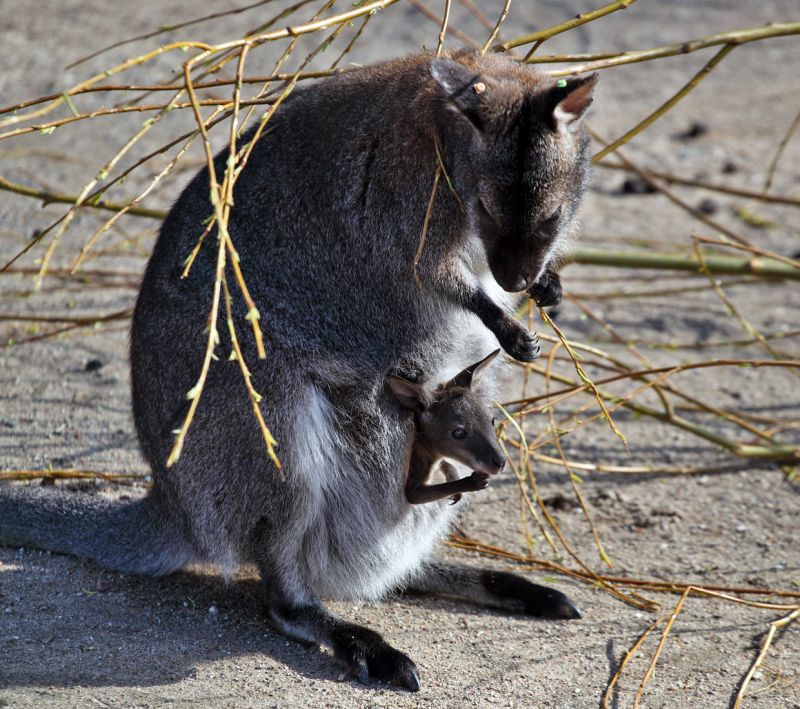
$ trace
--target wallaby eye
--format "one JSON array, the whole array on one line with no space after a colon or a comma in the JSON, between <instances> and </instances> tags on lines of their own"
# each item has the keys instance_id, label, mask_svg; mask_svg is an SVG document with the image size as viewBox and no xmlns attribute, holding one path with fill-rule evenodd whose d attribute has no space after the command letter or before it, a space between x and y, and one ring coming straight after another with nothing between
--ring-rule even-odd
<instances>
[{"instance_id":1,"label":"wallaby eye","mask_svg":"<svg viewBox=\"0 0 800 709\"><path fill-rule=\"evenodd\" d=\"M457 428L452 431L452 437L459 440L466 438L468 432L463 428Z\"/></svg>"},{"instance_id":2,"label":"wallaby eye","mask_svg":"<svg viewBox=\"0 0 800 709\"><path fill-rule=\"evenodd\" d=\"M552 215L542 223L546 225L551 225L556 223L560 219L562 211L562 207L560 204L559 206Z\"/></svg>"},{"instance_id":3,"label":"wallaby eye","mask_svg":"<svg viewBox=\"0 0 800 709\"><path fill-rule=\"evenodd\" d=\"M493 416L491 420L491 425L494 427L496 424L496 417Z\"/></svg>"}]
</instances>

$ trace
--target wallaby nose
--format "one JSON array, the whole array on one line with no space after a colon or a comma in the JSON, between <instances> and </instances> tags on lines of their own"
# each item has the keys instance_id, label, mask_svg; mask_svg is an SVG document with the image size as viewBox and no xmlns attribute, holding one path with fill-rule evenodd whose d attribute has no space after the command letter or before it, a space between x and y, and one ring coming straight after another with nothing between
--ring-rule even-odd
<instances>
[{"instance_id":1,"label":"wallaby nose","mask_svg":"<svg viewBox=\"0 0 800 709\"><path fill-rule=\"evenodd\" d=\"M502 471L505 466L506 462L505 457L501 454L495 453L492 458L492 462L497 468L498 472Z\"/></svg>"}]
</instances>

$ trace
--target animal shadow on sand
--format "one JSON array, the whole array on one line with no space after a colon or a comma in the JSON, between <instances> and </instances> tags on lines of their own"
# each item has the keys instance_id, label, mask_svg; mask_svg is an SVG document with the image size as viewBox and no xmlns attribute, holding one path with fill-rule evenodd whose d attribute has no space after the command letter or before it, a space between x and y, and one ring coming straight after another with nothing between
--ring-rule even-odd
<instances>
[{"instance_id":1,"label":"animal shadow on sand","mask_svg":"<svg viewBox=\"0 0 800 709\"><path fill-rule=\"evenodd\" d=\"M254 663L267 681L271 673L288 671L310 679L333 681L340 679L343 671L330 654L313 645L304 646L288 640L270 628L263 610L263 592L254 570L249 578L246 571L229 583L204 569L182 572L158 579L130 576L104 570L91 563L36 551L0 550L0 605L12 607L12 613L6 615L0 645L7 660L0 669L0 685L7 689L26 687L48 687L164 686L207 674L207 664L236 657L263 656L264 661ZM463 615L507 614L462 601L420 594L391 598L392 603ZM367 690L382 689L406 693L403 689L372 681L367 686L350 679L349 685Z\"/></svg>"}]
</instances>

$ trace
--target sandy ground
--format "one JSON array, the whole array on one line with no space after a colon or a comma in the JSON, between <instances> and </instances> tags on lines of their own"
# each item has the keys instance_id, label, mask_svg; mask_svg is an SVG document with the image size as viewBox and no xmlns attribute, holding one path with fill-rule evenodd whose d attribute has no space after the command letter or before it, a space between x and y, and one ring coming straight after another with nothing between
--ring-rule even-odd
<instances>
[{"instance_id":1,"label":"sandy ground","mask_svg":"<svg viewBox=\"0 0 800 709\"><path fill-rule=\"evenodd\" d=\"M123 577L74 559L32 550L0 549L0 707L118 706L277 707L457 706L594 707L625 652L658 614L638 611L586 585L541 573L528 576L565 590L586 614L580 622L533 622L442 598L393 598L377 606L332 603L334 611L380 631L419 664L423 686L419 695L344 680L328 655L287 642L262 622L256 577L246 569L228 585L207 569L158 580ZM563 439L568 454L579 460L623 465L708 466L711 472L696 476L587 474L582 488L604 544L620 576L800 591L799 495L780 470L766 465L731 471L719 451L699 439L653 422L620 413L615 418L630 440L629 455L601 423L588 426ZM121 321L86 334L0 349L0 469L47 467L146 472L137 450L129 410L126 323ZM692 95L632 147L630 153L653 167L757 189L773 150L797 109L799 45L795 37L740 48ZM133 53L134 47L121 48L87 66L63 70L72 60L111 42L220 8L209 3L142 0L134 3L65 0L27 4L1 0L0 93L3 105L64 88ZM684 607L642 700L642 707L728 707L775 611L691 598ZM630 281L630 273L570 266L563 282L621 335L663 343L700 343L745 337L717 297L707 292L633 300L599 298L603 291L677 285L685 280ZM550 42L549 52L653 47L717 31L795 19L794 2L641 2L630 9ZM154 230L151 222L130 220L113 233L89 267L120 271L108 287L53 280L33 297L25 274L0 279L3 313L107 313L130 307ZM76 192L125 139L144 119L137 115L0 143L3 177L54 191ZM621 173L598 170L583 211L587 243L597 247L641 246L663 250L685 249L696 223L659 196L620 196ZM711 55L691 55L604 73L591 122L601 135L616 136L677 90ZM797 378L777 369L725 369L682 374L675 382L720 406L750 413L800 419L800 389ZM516 484L508 473L467 508L461 522L467 534L521 553L527 549ZM747 707L800 707L800 629L795 625L779 635L748 695ZM402 4L373 20L351 59L362 63L435 45L437 28ZM761 245L789 255L800 250L796 209L753 206L772 226L758 230L733 215L743 200L680 190L694 204L707 195L717 206L716 218ZM745 315L766 332L797 329L800 289L781 284L729 289ZM0 249L4 260L63 210L0 192ZM551 24L593 5L575 1L516 6L504 33L510 36ZM572 304L566 302L557 316L566 333L636 361ZM601 568L581 512L567 502L552 509L558 525L584 559ZM704 351L645 349L655 365L706 357L765 357L758 349L720 345ZM629 706L659 638L655 632L626 669L611 705ZM253 13L171 35L216 40L233 37L258 22ZM775 192L800 195L800 139L790 145L775 180ZM97 215L80 215L55 262L64 264L99 222ZM544 499L572 498L563 470L543 467L538 472ZM70 486L98 494L139 496L142 486L85 482ZM192 169L167 180L148 206L167 207ZM486 34L460 5L452 10L455 25L475 37ZM163 58L135 77L150 82L164 78L172 63ZM1 332L3 342L37 334L13 323ZM502 567L501 563L445 548L443 556ZM692 141L674 139L698 120L709 130ZM799 356L795 340L778 344L787 357ZM168 135L157 131L144 144L152 149ZM678 598L657 596L666 614ZM528 422L534 434L547 425L543 417ZM550 558L545 543L537 539L534 553ZM480 4L494 17L501 3ZM145 184L132 178L129 193ZM19 263L30 267L40 252Z\"/></svg>"}]
</instances>

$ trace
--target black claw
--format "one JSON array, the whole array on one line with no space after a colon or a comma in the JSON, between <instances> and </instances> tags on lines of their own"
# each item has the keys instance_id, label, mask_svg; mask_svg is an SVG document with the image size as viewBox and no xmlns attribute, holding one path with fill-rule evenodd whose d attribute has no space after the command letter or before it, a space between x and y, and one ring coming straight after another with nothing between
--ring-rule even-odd
<instances>
[{"instance_id":1,"label":"black claw","mask_svg":"<svg viewBox=\"0 0 800 709\"><path fill-rule=\"evenodd\" d=\"M563 294L560 279L557 273L547 270L540 280L529 291L529 296L536 301L537 306L546 307L557 305L562 301Z\"/></svg>"},{"instance_id":2,"label":"black claw","mask_svg":"<svg viewBox=\"0 0 800 709\"><path fill-rule=\"evenodd\" d=\"M420 687L420 681L418 671L415 667L409 667L401 674L401 683L409 690L413 692L419 691Z\"/></svg>"},{"instance_id":3,"label":"black claw","mask_svg":"<svg viewBox=\"0 0 800 709\"><path fill-rule=\"evenodd\" d=\"M369 683L370 676L369 675L369 670L367 662L364 658L359 658L351 669L351 673L358 682L365 685Z\"/></svg>"},{"instance_id":4,"label":"black claw","mask_svg":"<svg viewBox=\"0 0 800 709\"><path fill-rule=\"evenodd\" d=\"M529 611L544 618L555 619L575 620L583 618L581 612L566 595L553 589L548 589L541 587L545 592L536 594L535 607L535 611Z\"/></svg>"},{"instance_id":5,"label":"black claw","mask_svg":"<svg viewBox=\"0 0 800 709\"><path fill-rule=\"evenodd\" d=\"M353 624L349 624L334 633L333 643L335 656L341 665L360 683L367 684L372 680L385 681L415 691L419 690L419 679L416 667L412 660L386 643L378 633Z\"/></svg>"},{"instance_id":6,"label":"black claw","mask_svg":"<svg viewBox=\"0 0 800 709\"><path fill-rule=\"evenodd\" d=\"M540 344L537 336L526 331L518 336L514 345L507 350L510 355L518 361L525 362L532 362L540 356L541 350Z\"/></svg>"}]
</instances>

